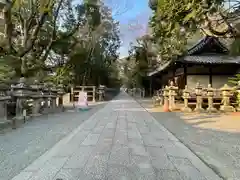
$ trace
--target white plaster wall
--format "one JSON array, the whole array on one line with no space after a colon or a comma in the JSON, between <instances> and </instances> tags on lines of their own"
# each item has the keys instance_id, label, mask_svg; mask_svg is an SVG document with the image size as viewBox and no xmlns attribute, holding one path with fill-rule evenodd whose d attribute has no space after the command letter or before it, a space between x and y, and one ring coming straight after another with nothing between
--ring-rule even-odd
<instances>
[{"instance_id":1,"label":"white plaster wall","mask_svg":"<svg viewBox=\"0 0 240 180\"><path fill-rule=\"evenodd\" d=\"M209 76L207 75L187 75L187 84L189 88L195 88L197 82L199 82L203 87L207 87L209 83ZM231 76L223 75L213 75L212 78L212 87L215 88L220 88L225 84L229 84L228 81Z\"/></svg>"},{"instance_id":2,"label":"white plaster wall","mask_svg":"<svg viewBox=\"0 0 240 180\"><path fill-rule=\"evenodd\" d=\"M213 81L212 86L215 88L220 88L225 84L230 84L228 83L229 77L230 76L224 75L220 75L222 76L218 75L220 76L215 75L213 76L212 77L212 83Z\"/></svg>"},{"instance_id":3,"label":"white plaster wall","mask_svg":"<svg viewBox=\"0 0 240 180\"><path fill-rule=\"evenodd\" d=\"M209 76L207 75L187 75L187 86L190 88L195 88L197 83L199 82L201 86L206 87L208 86L209 82Z\"/></svg>"}]
</instances>

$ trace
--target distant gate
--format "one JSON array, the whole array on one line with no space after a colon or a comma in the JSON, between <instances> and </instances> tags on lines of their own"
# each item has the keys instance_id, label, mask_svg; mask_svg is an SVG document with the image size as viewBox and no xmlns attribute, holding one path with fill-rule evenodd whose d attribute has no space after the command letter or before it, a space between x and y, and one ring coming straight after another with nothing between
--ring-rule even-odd
<instances>
[{"instance_id":1,"label":"distant gate","mask_svg":"<svg viewBox=\"0 0 240 180\"><path fill-rule=\"evenodd\" d=\"M77 86L73 88L71 88L71 101L74 102L78 101L79 93L80 92L82 91L87 92L88 101L90 101L95 102L96 100L96 86Z\"/></svg>"}]
</instances>

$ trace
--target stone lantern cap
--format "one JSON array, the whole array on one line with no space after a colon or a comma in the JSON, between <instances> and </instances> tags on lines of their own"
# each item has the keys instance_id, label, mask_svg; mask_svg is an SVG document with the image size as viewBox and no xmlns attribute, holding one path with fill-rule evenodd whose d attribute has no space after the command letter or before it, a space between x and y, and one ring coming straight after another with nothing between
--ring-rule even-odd
<instances>
[{"instance_id":1,"label":"stone lantern cap","mask_svg":"<svg viewBox=\"0 0 240 180\"><path fill-rule=\"evenodd\" d=\"M225 85L221 88L219 89L222 91L232 91L234 89L226 84L223 84Z\"/></svg>"},{"instance_id":2,"label":"stone lantern cap","mask_svg":"<svg viewBox=\"0 0 240 180\"><path fill-rule=\"evenodd\" d=\"M185 90L184 88L183 93L190 93L190 90L189 90L187 85L185 85Z\"/></svg>"},{"instance_id":3,"label":"stone lantern cap","mask_svg":"<svg viewBox=\"0 0 240 180\"><path fill-rule=\"evenodd\" d=\"M216 89L212 88L211 84L208 84L207 92L212 92Z\"/></svg>"},{"instance_id":4,"label":"stone lantern cap","mask_svg":"<svg viewBox=\"0 0 240 180\"><path fill-rule=\"evenodd\" d=\"M174 82L172 80L170 83L169 90L177 90L179 88L176 86L174 86Z\"/></svg>"},{"instance_id":5,"label":"stone lantern cap","mask_svg":"<svg viewBox=\"0 0 240 180\"><path fill-rule=\"evenodd\" d=\"M0 9L2 9L8 4L7 0L0 0Z\"/></svg>"},{"instance_id":6,"label":"stone lantern cap","mask_svg":"<svg viewBox=\"0 0 240 180\"><path fill-rule=\"evenodd\" d=\"M42 90L43 96L44 98L48 98L50 95L50 88L49 83L44 83L43 85L43 89Z\"/></svg>"},{"instance_id":7,"label":"stone lantern cap","mask_svg":"<svg viewBox=\"0 0 240 180\"><path fill-rule=\"evenodd\" d=\"M42 98L43 96L43 95L42 91L44 87L43 88L43 84L42 84L37 80L36 79L32 85L30 85L30 86L32 90L32 92L33 92L31 97L34 98Z\"/></svg>"},{"instance_id":8,"label":"stone lantern cap","mask_svg":"<svg viewBox=\"0 0 240 180\"><path fill-rule=\"evenodd\" d=\"M65 87L61 84L60 83L57 87L58 93L57 91L58 95L63 95L65 93L64 88Z\"/></svg>"},{"instance_id":9,"label":"stone lantern cap","mask_svg":"<svg viewBox=\"0 0 240 180\"><path fill-rule=\"evenodd\" d=\"M12 99L10 98L12 97L7 95L7 93L8 89L9 91L9 86L2 84L0 86L0 101L4 101Z\"/></svg>"},{"instance_id":10,"label":"stone lantern cap","mask_svg":"<svg viewBox=\"0 0 240 180\"><path fill-rule=\"evenodd\" d=\"M198 81L196 84L195 90L196 89L202 89L202 87Z\"/></svg>"},{"instance_id":11,"label":"stone lantern cap","mask_svg":"<svg viewBox=\"0 0 240 180\"><path fill-rule=\"evenodd\" d=\"M32 92L30 87L26 85L26 80L23 76L22 78L20 78L18 83L15 85L11 85L12 91L12 95L16 97L28 97L32 95Z\"/></svg>"}]
</instances>

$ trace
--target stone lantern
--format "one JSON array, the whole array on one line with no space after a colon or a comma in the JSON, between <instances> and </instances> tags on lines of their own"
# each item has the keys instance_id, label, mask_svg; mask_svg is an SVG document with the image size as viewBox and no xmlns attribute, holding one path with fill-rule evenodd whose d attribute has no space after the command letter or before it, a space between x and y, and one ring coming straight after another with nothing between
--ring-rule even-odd
<instances>
[{"instance_id":1,"label":"stone lantern","mask_svg":"<svg viewBox=\"0 0 240 180\"><path fill-rule=\"evenodd\" d=\"M7 0L0 0L0 10L1 12L8 3Z\"/></svg>"},{"instance_id":2,"label":"stone lantern","mask_svg":"<svg viewBox=\"0 0 240 180\"><path fill-rule=\"evenodd\" d=\"M220 106L220 110L224 112L235 112L235 110L233 106L231 106L230 102L230 98L232 95L233 88L230 87L226 84L220 89L222 93L222 101L223 105Z\"/></svg>"},{"instance_id":3,"label":"stone lantern","mask_svg":"<svg viewBox=\"0 0 240 180\"><path fill-rule=\"evenodd\" d=\"M32 108L32 116L40 116L41 114L40 115L41 104L43 100L43 95L42 91L43 89L43 85L38 82L40 81L36 80L35 80L33 85L29 86L32 88L32 94L31 96L33 99L34 100Z\"/></svg>"},{"instance_id":4,"label":"stone lantern","mask_svg":"<svg viewBox=\"0 0 240 180\"><path fill-rule=\"evenodd\" d=\"M57 102L56 101L58 100L56 100L58 96L58 90L54 84L51 84L50 93L50 103L51 111L54 112L56 110L57 106Z\"/></svg>"},{"instance_id":5,"label":"stone lantern","mask_svg":"<svg viewBox=\"0 0 240 180\"><path fill-rule=\"evenodd\" d=\"M11 96L7 95L7 91L10 89L6 86L2 85L0 87L0 118L4 118L2 119L7 120L7 104L8 102L11 98Z\"/></svg>"},{"instance_id":6,"label":"stone lantern","mask_svg":"<svg viewBox=\"0 0 240 180\"><path fill-rule=\"evenodd\" d=\"M42 105L44 110L44 113L48 113L50 105L49 101L50 93L50 88L48 83L44 83L42 91L43 95L43 103L45 104Z\"/></svg>"},{"instance_id":7,"label":"stone lantern","mask_svg":"<svg viewBox=\"0 0 240 180\"><path fill-rule=\"evenodd\" d=\"M199 112L199 113L204 111L204 109L202 107L202 85L201 87L200 83L197 83L195 88L196 100L196 108L194 110L195 112Z\"/></svg>"},{"instance_id":8,"label":"stone lantern","mask_svg":"<svg viewBox=\"0 0 240 180\"><path fill-rule=\"evenodd\" d=\"M192 112L192 110L188 105L188 101L190 97L190 90L189 90L187 85L186 85L184 90L183 91L183 96L182 96L184 100L184 107L180 110L186 113L188 113Z\"/></svg>"},{"instance_id":9,"label":"stone lantern","mask_svg":"<svg viewBox=\"0 0 240 180\"><path fill-rule=\"evenodd\" d=\"M26 116L26 108L27 98L31 96L32 93L30 87L26 85L26 80L23 76L16 85L11 85L12 91L12 96L16 98L16 115L13 121L13 128L16 128L16 120L25 120Z\"/></svg>"},{"instance_id":10,"label":"stone lantern","mask_svg":"<svg viewBox=\"0 0 240 180\"><path fill-rule=\"evenodd\" d=\"M176 109L175 98L177 94L178 87L174 86L174 82L172 81L170 82L169 91L169 110L172 111Z\"/></svg>"},{"instance_id":11,"label":"stone lantern","mask_svg":"<svg viewBox=\"0 0 240 180\"><path fill-rule=\"evenodd\" d=\"M105 94L105 86L104 85L100 85L98 89L99 97L99 101L103 101Z\"/></svg>"},{"instance_id":12,"label":"stone lantern","mask_svg":"<svg viewBox=\"0 0 240 180\"><path fill-rule=\"evenodd\" d=\"M57 93L58 95L57 102L56 102L58 107L62 110L60 111L64 111L63 102L63 97L61 97L65 94L64 87L62 84L59 84L57 87L58 92Z\"/></svg>"},{"instance_id":13,"label":"stone lantern","mask_svg":"<svg viewBox=\"0 0 240 180\"><path fill-rule=\"evenodd\" d=\"M211 113L212 112L217 112L217 110L218 109L214 108L213 101L214 94L214 90L211 85L212 84L209 84L207 90L208 104L207 112Z\"/></svg>"},{"instance_id":14,"label":"stone lantern","mask_svg":"<svg viewBox=\"0 0 240 180\"><path fill-rule=\"evenodd\" d=\"M166 112L170 111L169 110L169 88L170 87L166 86L165 87L163 90L164 103L163 110Z\"/></svg>"},{"instance_id":15,"label":"stone lantern","mask_svg":"<svg viewBox=\"0 0 240 180\"><path fill-rule=\"evenodd\" d=\"M237 94L237 100L238 106L237 107L237 111L240 112L240 81L238 81L238 85L236 86Z\"/></svg>"}]
</instances>

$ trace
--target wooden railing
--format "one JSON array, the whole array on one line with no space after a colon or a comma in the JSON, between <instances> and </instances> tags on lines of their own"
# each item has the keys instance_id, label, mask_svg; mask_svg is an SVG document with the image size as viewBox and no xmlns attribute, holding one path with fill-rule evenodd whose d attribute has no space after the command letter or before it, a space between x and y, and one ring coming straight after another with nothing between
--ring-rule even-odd
<instances>
[{"instance_id":1,"label":"wooden railing","mask_svg":"<svg viewBox=\"0 0 240 180\"><path fill-rule=\"evenodd\" d=\"M71 88L71 95L72 99L71 100L72 102L76 102L78 101L79 93L82 91L87 92L87 96L89 101L92 100L90 101L95 102L96 100L96 86L77 86L73 88Z\"/></svg>"}]
</instances>

